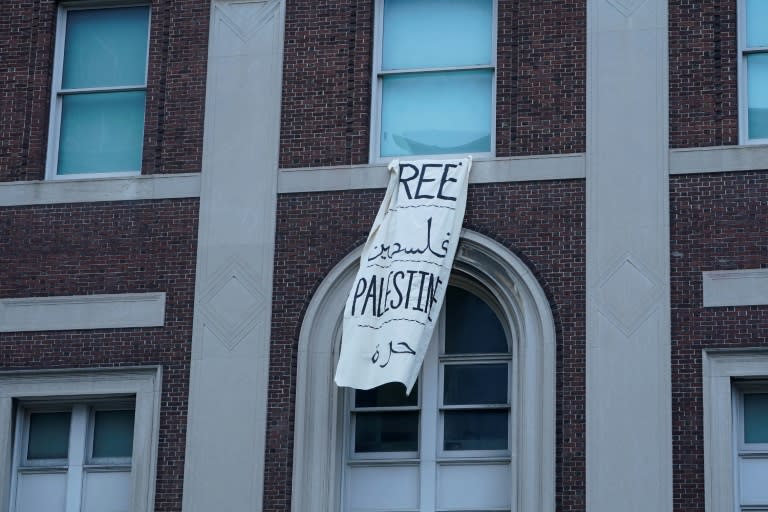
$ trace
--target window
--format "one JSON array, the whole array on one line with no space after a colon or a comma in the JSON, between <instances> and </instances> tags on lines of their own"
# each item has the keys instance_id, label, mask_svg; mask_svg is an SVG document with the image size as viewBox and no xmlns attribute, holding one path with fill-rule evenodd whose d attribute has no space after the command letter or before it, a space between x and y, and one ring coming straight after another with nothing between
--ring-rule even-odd
<instances>
[{"instance_id":1,"label":"window","mask_svg":"<svg viewBox=\"0 0 768 512\"><path fill-rule=\"evenodd\" d=\"M740 88L741 126L742 142L761 143L768 143L768 3L764 0L741 0L740 4L741 8L740 38L741 58L740 62L741 72Z\"/></svg>"},{"instance_id":2,"label":"window","mask_svg":"<svg viewBox=\"0 0 768 512\"><path fill-rule=\"evenodd\" d=\"M757 511L768 512L768 405L768 350L758 349L715 349L705 351L703 357L704 431L705 486L706 511L710 512Z\"/></svg>"},{"instance_id":3,"label":"window","mask_svg":"<svg viewBox=\"0 0 768 512\"><path fill-rule=\"evenodd\" d=\"M424 512L448 510L511 510L511 496L508 483L511 479L510 418L511 351L507 333L494 310L491 296L470 280L460 279L447 290L444 312L425 359L418 385L408 397L400 383L386 384L370 391L348 391L348 439L343 510L410 510Z\"/></svg>"},{"instance_id":4,"label":"window","mask_svg":"<svg viewBox=\"0 0 768 512\"><path fill-rule=\"evenodd\" d=\"M134 427L134 404L132 400L118 402L111 400L103 401L67 403L47 402L27 402L19 405L17 411L12 503L12 512L61 511L128 511L130 504L130 488Z\"/></svg>"},{"instance_id":5,"label":"window","mask_svg":"<svg viewBox=\"0 0 768 512\"><path fill-rule=\"evenodd\" d=\"M768 511L768 382L758 382L746 381L736 383L734 390L734 436L736 441L735 465L736 471L738 511L753 510Z\"/></svg>"},{"instance_id":6,"label":"window","mask_svg":"<svg viewBox=\"0 0 768 512\"><path fill-rule=\"evenodd\" d=\"M531 271L516 255L497 242L470 230L464 230L455 258L446 316L442 316L413 395L406 399L396 385L355 396L351 390L334 386L333 375L338 357L342 313L359 264L361 248L347 255L320 284L304 314L297 353L296 405L291 509L303 512L339 512L362 503L354 487L364 484L370 492L356 512L442 510L485 512L555 511L555 329L546 295ZM470 353L461 342L469 331L475 337ZM475 312L456 312L463 302ZM460 321L464 316L475 316L475 321ZM480 345L477 339L496 343Z\"/></svg>"},{"instance_id":7,"label":"window","mask_svg":"<svg viewBox=\"0 0 768 512\"><path fill-rule=\"evenodd\" d=\"M143 140L150 10L148 6L138 6L95 8L81 8L74 3L60 9L55 52L47 165L48 178L99 176L108 173L112 175L128 175L140 173Z\"/></svg>"},{"instance_id":8,"label":"window","mask_svg":"<svg viewBox=\"0 0 768 512\"><path fill-rule=\"evenodd\" d=\"M495 50L495 2L491 0L377 0L376 49L374 60L373 128L370 154L374 160L403 155L492 154L494 144Z\"/></svg>"},{"instance_id":9,"label":"window","mask_svg":"<svg viewBox=\"0 0 768 512\"><path fill-rule=\"evenodd\" d=\"M7 372L0 374L0 509L12 512L128 512L148 512L154 509L154 483L157 454L161 376L159 367L146 368Z\"/></svg>"}]
</instances>

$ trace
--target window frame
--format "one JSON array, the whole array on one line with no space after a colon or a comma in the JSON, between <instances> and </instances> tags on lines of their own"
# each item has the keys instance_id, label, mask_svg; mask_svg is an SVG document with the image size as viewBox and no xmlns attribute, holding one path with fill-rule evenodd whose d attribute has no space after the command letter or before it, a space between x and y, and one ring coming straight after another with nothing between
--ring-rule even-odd
<instances>
[{"instance_id":1,"label":"window frame","mask_svg":"<svg viewBox=\"0 0 768 512\"><path fill-rule=\"evenodd\" d=\"M751 393L768 393L768 379L750 379L748 380L734 380L733 387L734 446L734 486L735 510L768 510L768 503L756 504L741 504L740 499L740 484L741 478L739 461L743 459L760 459L768 461L768 443L746 443L744 437L744 395Z\"/></svg>"},{"instance_id":2,"label":"window frame","mask_svg":"<svg viewBox=\"0 0 768 512\"><path fill-rule=\"evenodd\" d=\"M513 339L513 332L499 313L500 309L493 295L476 282L454 271L451 275L449 286L459 287L482 299L498 318L503 328L508 348L506 352L493 353L445 354L445 304L436 323L434 333L419 376L417 404L413 406L369 407L361 408L355 406L355 390L347 387L344 392L345 414L349 419L345 429L346 463L352 465L365 465L385 460L395 463L418 462L422 455L424 432L424 415L437 421L431 440L436 443L434 454L437 464L472 460L476 462L510 460L512 437L515 419L512 414L514 390L512 371L516 343ZM412 412L419 412L418 435L419 442L417 451L401 452L355 452L356 417L359 412ZM476 404L446 405L444 399L444 373L446 365L505 364L507 372L505 404ZM444 449L445 428L444 411L474 411L492 410L505 411L508 415L507 448L490 450L448 450ZM431 411L425 411L424 393L429 393L432 403L427 405ZM430 378L435 389L427 389ZM426 358L433 358L435 362L428 362Z\"/></svg>"},{"instance_id":3,"label":"window frame","mask_svg":"<svg viewBox=\"0 0 768 512\"><path fill-rule=\"evenodd\" d=\"M749 84L747 60L749 55L760 54L768 54L768 46L756 47L748 47L747 40L748 21L746 0L738 0L737 15L737 29L738 49L737 68L739 117L738 121L739 129L739 143L743 145L757 145L768 144L768 137L755 139L749 138L749 113L748 90Z\"/></svg>"},{"instance_id":4,"label":"window frame","mask_svg":"<svg viewBox=\"0 0 768 512\"><path fill-rule=\"evenodd\" d=\"M708 512L732 512L741 508L738 486L737 461L739 456L742 436L738 434L741 412L740 394L742 390L768 380L768 349L762 348L752 349L711 349L702 351L702 374L704 421L704 451L705 507Z\"/></svg>"},{"instance_id":5,"label":"window frame","mask_svg":"<svg viewBox=\"0 0 768 512\"><path fill-rule=\"evenodd\" d=\"M491 290L498 300L502 318L510 327L519 346L513 348L513 375L516 383L510 448L513 452L508 490L513 511L535 510L545 512L555 512L555 427L556 335L554 319L548 298L532 270L515 254L498 242L471 230L463 229L453 266ZM355 278L362 251L362 245L342 259L326 276L315 291L305 312L298 343L293 465L292 469L291 508L292 512L323 512L340 509L344 458L344 391L335 386L333 376L340 347L338 343L344 307Z\"/></svg>"},{"instance_id":6,"label":"window frame","mask_svg":"<svg viewBox=\"0 0 768 512\"><path fill-rule=\"evenodd\" d=\"M20 371L0 372L0 508L13 507L15 498L16 480L21 456L25 446L27 417L30 411L63 409L69 406L74 411L74 407L125 404L127 396L135 400L133 450L130 473L131 489L129 510L133 512L149 512L154 510L154 503L162 377L161 366L118 369L101 369ZM83 444L83 470L90 469L95 471L126 470L121 461L89 460L89 434L86 430L86 436L79 442ZM67 471L68 462L62 466L47 465L30 465L24 468L32 471L43 471L56 468L63 472ZM73 435L70 431L70 450Z\"/></svg>"},{"instance_id":7,"label":"window frame","mask_svg":"<svg viewBox=\"0 0 768 512\"><path fill-rule=\"evenodd\" d=\"M148 85L150 47L152 26L152 5L145 0L107 0L95 1L85 0L83 1L65 1L60 3L57 10L56 29L50 103L49 122L45 171L45 180L68 180L138 176L142 173L141 165L143 154L146 117L146 105ZM139 158L140 168L136 170L93 173L58 174L58 160L59 154L63 96L77 93L124 92L141 91L145 92L144 110L142 114L142 143ZM62 90L63 71L67 20L67 14L72 11L95 10L129 7L143 7L148 7L147 44L147 53L145 61L144 84L139 86L118 86Z\"/></svg>"},{"instance_id":8,"label":"window frame","mask_svg":"<svg viewBox=\"0 0 768 512\"><path fill-rule=\"evenodd\" d=\"M473 153L473 159L478 160L495 158L496 138L497 48L498 18L498 0L492 0L491 37L491 63L487 65L418 68L402 70L382 70L383 38L384 4L385 0L375 0L374 11L374 31L371 88L371 116L369 150L369 163L374 164L385 164L391 160L397 158L427 159L466 156L465 154L434 154L416 155L382 156L380 152L382 100L382 80L384 76L402 75L429 72L448 72L455 71L492 70L490 115L491 119L490 134L490 152Z\"/></svg>"}]
</instances>

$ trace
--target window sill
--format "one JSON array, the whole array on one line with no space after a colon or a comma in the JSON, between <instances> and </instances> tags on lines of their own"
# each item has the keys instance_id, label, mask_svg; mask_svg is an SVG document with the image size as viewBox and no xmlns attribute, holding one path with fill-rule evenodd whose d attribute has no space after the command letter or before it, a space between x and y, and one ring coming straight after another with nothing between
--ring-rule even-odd
<instances>
[{"instance_id":1,"label":"window sill","mask_svg":"<svg viewBox=\"0 0 768 512\"><path fill-rule=\"evenodd\" d=\"M149 200L184 198L195 198L200 196L201 178L200 173L188 173L184 174L173 174L117 176L90 178L0 183L0 207L70 203L116 201Z\"/></svg>"}]
</instances>

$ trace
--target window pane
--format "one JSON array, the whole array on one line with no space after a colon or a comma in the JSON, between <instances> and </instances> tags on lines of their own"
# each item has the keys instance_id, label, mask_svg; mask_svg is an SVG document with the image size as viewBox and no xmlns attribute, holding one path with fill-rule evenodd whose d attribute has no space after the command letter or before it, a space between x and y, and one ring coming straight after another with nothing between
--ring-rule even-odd
<instances>
[{"instance_id":1,"label":"window pane","mask_svg":"<svg viewBox=\"0 0 768 512\"><path fill-rule=\"evenodd\" d=\"M116 471L102 472L88 471L85 475L85 479L83 491L83 499L82 512L128 512L131 500L131 471Z\"/></svg>"},{"instance_id":2,"label":"window pane","mask_svg":"<svg viewBox=\"0 0 768 512\"><path fill-rule=\"evenodd\" d=\"M764 506L768 505L768 477L768 458L761 457L759 458L740 458L738 471L741 500L741 505ZM762 508L752 509L761 512L766 509Z\"/></svg>"},{"instance_id":3,"label":"window pane","mask_svg":"<svg viewBox=\"0 0 768 512\"><path fill-rule=\"evenodd\" d=\"M355 393L355 407L384 407L407 406L413 406L417 405L418 389L418 381L414 386L410 395L406 396L405 392L406 388L402 383L394 382L385 384L369 390L357 390Z\"/></svg>"},{"instance_id":4,"label":"window pane","mask_svg":"<svg viewBox=\"0 0 768 512\"><path fill-rule=\"evenodd\" d=\"M139 171L141 166L141 156L143 137L145 92L132 92L64 95L59 148L58 174L96 173L122 171Z\"/></svg>"},{"instance_id":5,"label":"window pane","mask_svg":"<svg viewBox=\"0 0 768 512\"><path fill-rule=\"evenodd\" d=\"M498 318L491 308L481 299L472 293L457 287L449 287L446 294L446 319L445 350L446 354L491 353L503 353L508 352L508 347L505 332Z\"/></svg>"},{"instance_id":6,"label":"window pane","mask_svg":"<svg viewBox=\"0 0 768 512\"><path fill-rule=\"evenodd\" d=\"M386 70L398 69L492 64L492 0L386 0L384 6L382 67Z\"/></svg>"},{"instance_id":7,"label":"window pane","mask_svg":"<svg viewBox=\"0 0 768 512\"><path fill-rule=\"evenodd\" d=\"M64 89L77 88L134 85L145 85L148 36L149 8L144 7L81 10L69 10L67 14L67 22L62 83Z\"/></svg>"},{"instance_id":8,"label":"window pane","mask_svg":"<svg viewBox=\"0 0 768 512\"><path fill-rule=\"evenodd\" d=\"M410 452L418 450L418 412L394 412L392 413L357 413L355 427L355 452L359 453L382 452Z\"/></svg>"},{"instance_id":9,"label":"window pane","mask_svg":"<svg viewBox=\"0 0 768 512\"><path fill-rule=\"evenodd\" d=\"M768 2L765 0L747 0L747 46L751 47L768 46Z\"/></svg>"},{"instance_id":10,"label":"window pane","mask_svg":"<svg viewBox=\"0 0 768 512\"><path fill-rule=\"evenodd\" d=\"M384 77L382 94L381 151L382 156L489 152L490 148L492 71L482 71L423 73Z\"/></svg>"},{"instance_id":11,"label":"window pane","mask_svg":"<svg viewBox=\"0 0 768 512\"><path fill-rule=\"evenodd\" d=\"M94 417L93 458L106 457L132 457L134 418L134 410L125 410L123 411L96 411Z\"/></svg>"},{"instance_id":12,"label":"window pane","mask_svg":"<svg viewBox=\"0 0 768 512\"><path fill-rule=\"evenodd\" d=\"M29 436L27 455L27 459L64 459L68 458L68 452L71 412L57 412L53 413L30 413Z\"/></svg>"},{"instance_id":13,"label":"window pane","mask_svg":"<svg viewBox=\"0 0 768 512\"><path fill-rule=\"evenodd\" d=\"M748 97L749 109L748 113L749 127L749 138L753 139L764 138L768 138L768 53L750 55L747 57L748 77Z\"/></svg>"},{"instance_id":14,"label":"window pane","mask_svg":"<svg viewBox=\"0 0 768 512\"><path fill-rule=\"evenodd\" d=\"M67 473L38 473L19 473L17 481L15 512L64 512L66 508Z\"/></svg>"},{"instance_id":15,"label":"window pane","mask_svg":"<svg viewBox=\"0 0 768 512\"><path fill-rule=\"evenodd\" d=\"M507 449L508 427L508 411L444 411L444 450L494 450Z\"/></svg>"},{"instance_id":16,"label":"window pane","mask_svg":"<svg viewBox=\"0 0 768 512\"><path fill-rule=\"evenodd\" d=\"M746 393L744 396L744 438L746 443L768 443L768 393Z\"/></svg>"},{"instance_id":17,"label":"window pane","mask_svg":"<svg viewBox=\"0 0 768 512\"><path fill-rule=\"evenodd\" d=\"M457 365L452 364L444 366L444 405L486 404L507 404L507 364L467 364Z\"/></svg>"}]
</instances>

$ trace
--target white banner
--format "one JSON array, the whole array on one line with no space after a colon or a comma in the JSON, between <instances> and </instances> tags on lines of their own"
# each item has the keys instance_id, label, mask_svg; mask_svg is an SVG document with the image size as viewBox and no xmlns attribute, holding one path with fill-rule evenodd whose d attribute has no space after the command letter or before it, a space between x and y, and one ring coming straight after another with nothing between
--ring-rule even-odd
<instances>
[{"instance_id":1,"label":"white banner","mask_svg":"<svg viewBox=\"0 0 768 512\"><path fill-rule=\"evenodd\" d=\"M336 385L364 389L368 389L390 382L403 382L409 393L417 377L442 306L458 242L466 204L466 196L472 159L468 158L441 160L394 161L389 164L390 179L387 191L363 250L359 269L346 304L343 323L341 352L335 378Z\"/></svg>"}]
</instances>

